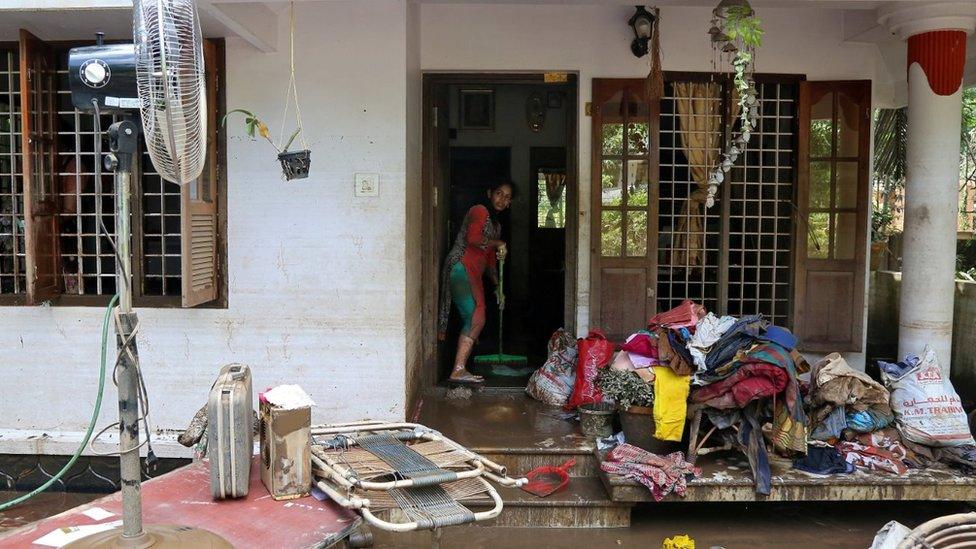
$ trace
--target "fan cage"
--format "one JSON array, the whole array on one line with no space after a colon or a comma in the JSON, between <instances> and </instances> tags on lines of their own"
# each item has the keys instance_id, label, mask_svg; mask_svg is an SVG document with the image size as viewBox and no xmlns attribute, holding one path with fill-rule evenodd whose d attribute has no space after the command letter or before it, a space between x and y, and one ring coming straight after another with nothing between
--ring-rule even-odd
<instances>
[{"instance_id":1,"label":"fan cage","mask_svg":"<svg viewBox=\"0 0 976 549\"><path fill-rule=\"evenodd\" d=\"M136 57L136 80L146 146L153 164L164 179L180 184L187 184L197 179L202 171L205 161L207 122L205 79L202 37L194 0L136 0L134 7L134 33Z\"/></svg>"}]
</instances>

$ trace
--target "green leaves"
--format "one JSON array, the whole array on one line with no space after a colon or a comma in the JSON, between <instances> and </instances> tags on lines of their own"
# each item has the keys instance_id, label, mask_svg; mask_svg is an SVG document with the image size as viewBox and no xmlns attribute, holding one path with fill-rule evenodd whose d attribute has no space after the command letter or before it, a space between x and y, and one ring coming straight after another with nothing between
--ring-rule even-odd
<instances>
[{"instance_id":1,"label":"green leaves","mask_svg":"<svg viewBox=\"0 0 976 549\"><path fill-rule=\"evenodd\" d=\"M727 36L732 40L741 39L743 43L754 48L761 46L764 32L761 20L755 16L755 12L751 8L743 6L735 6L727 9L724 30Z\"/></svg>"},{"instance_id":2,"label":"green leaves","mask_svg":"<svg viewBox=\"0 0 976 549\"><path fill-rule=\"evenodd\" d=\"M653 385L644 382L637 374L632 371L615 370L611 366L601 370L596 379L596 384L602 393L616 402L620 409L625 409L631 406L652 406L654 399Z\"/></svg>"},{"instance_id":3,"label":"green leaves","mask_svg":"<svg viewBox=\"0 0 976 549\"><path fill-rule=\"evenodd\" d=\"M266 140L280 153L287 152L294 140L301 132L301 128L296 129L291 135L282 149L278 147L271 138L269 127L252 112L245 109L234 109L227 112L222 121L222 125L226 126L227 119L231 114L238 113L244 115L245 133L254 140L258 135Z\"/></svg>"}]
</instances>

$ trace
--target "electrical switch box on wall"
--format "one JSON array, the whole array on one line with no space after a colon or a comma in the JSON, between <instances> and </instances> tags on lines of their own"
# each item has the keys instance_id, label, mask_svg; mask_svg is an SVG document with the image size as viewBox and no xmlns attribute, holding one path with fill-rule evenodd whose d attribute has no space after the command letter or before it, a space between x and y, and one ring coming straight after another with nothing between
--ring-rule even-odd
<instances>
[{"instance_id":1,"label":"electrical switch box on wall","mask_svg":"<svg viewBox=\"0 0 976 549\"><path fill-rule=\"evenodd\" d=\"M360 197L375 197L379 195L379 174L375 173L355 173L355 196Z\"/></svg>"}]
</instances>

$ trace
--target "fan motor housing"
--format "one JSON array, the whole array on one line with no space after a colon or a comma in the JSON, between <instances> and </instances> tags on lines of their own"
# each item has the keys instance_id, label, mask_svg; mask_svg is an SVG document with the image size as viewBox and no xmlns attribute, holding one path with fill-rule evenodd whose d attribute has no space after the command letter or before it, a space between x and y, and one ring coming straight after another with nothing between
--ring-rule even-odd
<instances>
[{"instance_id":1,"label":"fan motor housing","mask_svg":"<svg viewBox=\"0 0 976 549\"><path fill-rule=\"evenodd\" d=\"M69 84L73 104L77 109L89 112L93 110L92 99L97 99L100 112L129 112L139 109L140 105L137 92L135 62L135 46L130 43L72 48L69 52L68 67Z\"/></svg>"}]
</instances>

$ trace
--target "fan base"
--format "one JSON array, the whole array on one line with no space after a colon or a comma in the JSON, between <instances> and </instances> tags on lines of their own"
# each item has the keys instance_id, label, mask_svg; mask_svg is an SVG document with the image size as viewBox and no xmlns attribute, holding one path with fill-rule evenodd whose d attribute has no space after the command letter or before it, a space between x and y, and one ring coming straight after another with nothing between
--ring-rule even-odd
<instances>
[{"instance_id":1,"label":"fan base","mask_svg":"<svg viewBox=\"0 0 976 549\"><path fill-rule=\"evenodd\" d=\"M197 548L232 549L233 545L223 538L209 531L194 527L175 525L146 525L141 536L132 538L123 537L121 527L91 535L64 546L71 549L106 548L131 549L192 547Z\"/></svg>"}]
</instances>

